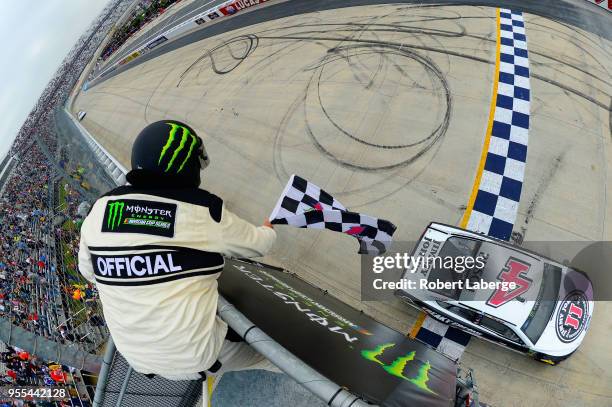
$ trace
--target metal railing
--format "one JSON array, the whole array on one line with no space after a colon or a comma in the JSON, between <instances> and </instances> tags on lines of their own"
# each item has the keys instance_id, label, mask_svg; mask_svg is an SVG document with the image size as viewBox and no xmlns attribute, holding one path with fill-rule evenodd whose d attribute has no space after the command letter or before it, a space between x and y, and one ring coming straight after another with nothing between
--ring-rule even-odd
<instances>
[{"instance_id":1,"label":"metal railing","mask_svg":"<svg viewBox=\"0 0 612 407\"><path fill-rule=\"evenodd\" d=\"M64 109L64 112L83 137L85 141L101 165L107 173L117 185L121 185L125 183L125 174L127 173L127 169L120 163L94 139L80 123L68 110Z\"/></svg>"},{"instance_id":2,"label":"metal railing","mask_svg":"<svg viewBox=\"0 0 612 407\"><path fill-rule=\"evenodd\" d=\"M61 344L52 340L40 336L23 328L14 325L9 319L0 317L0 341L12 346L16 346L44 360L55 361L64 365L91 372L96 372L100 371L102 364L102 357L85 352L78 344L74 343Z\"/></svg>"},{"instance_id":3,"label":"metal railing","mask_svg":"<svg viewBox=\"0 0 612 407\"><path fill-rule=\"evenodd\" d=\"M202 381L170 381L158 376L149 378L133 370L129 364L116 349L111 338L108 343L99 376L93 406L98 407L139 407L143 406L152 407L160 406L166 407L170 406L187 407L196 405L202 394Z\"/></svg>"}]
</instances>

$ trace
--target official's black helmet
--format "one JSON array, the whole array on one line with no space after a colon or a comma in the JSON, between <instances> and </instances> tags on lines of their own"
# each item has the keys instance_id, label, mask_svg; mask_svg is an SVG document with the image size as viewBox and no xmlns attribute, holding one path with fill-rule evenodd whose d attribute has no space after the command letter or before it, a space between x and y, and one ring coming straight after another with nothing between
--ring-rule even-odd
<instances>
[{"instance_id":1,"label":"official's black helmet","mask_svg":"<svg viewBox=\"0 0 612 407\"><path fill-rule=\"evenodd\" d=\"M160 186L197 187L200 183L200 171L208 165L209 160L202 140L191 127L181 122L173 120L162 120L150 124L143 129L137 137L133 145L131 160L132 169L127 176L128 181L134 185Z\"/></svg>"}]
</instances>

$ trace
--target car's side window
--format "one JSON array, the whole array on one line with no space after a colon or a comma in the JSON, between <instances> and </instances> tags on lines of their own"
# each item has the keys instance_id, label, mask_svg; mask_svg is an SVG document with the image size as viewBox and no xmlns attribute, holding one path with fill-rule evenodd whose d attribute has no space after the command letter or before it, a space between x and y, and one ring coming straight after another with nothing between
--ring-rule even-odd
<instances>
[{"instance_id":1,"label":"car's side window","mask_svg":"<svg viewBox=\"0 0 612 407\"><path fill-rule=\"evenodd\" d=\"M489 329L510 340L517 343L523 344L519 337L508 327L500 322L497 321L487 316L483 316L481 323L481 325Z\"/></svg>"},{"instance_id":2,"label":"car's side window","mask_svg":"<svg viewBox=\"0 0 612 407\"><path fill-rule=\"evenodd\" d=\"M450 312L459 316L460 317L472 322L476 321L478 319L478 315L476 312L463 308L453 305L439 301L436 302L441 306L446 309Z\"/></svg>"},{"instance_id":3,"label":"car's side window","mask_svg":"<svg viewBox=\"0 0 612 407\"><path fill-rule=\"evenodd\" d=\"M479 325L492 331L502 336L507 339L519 344L524 345L523 341L518 336L512 329L492 318L487 316L484 316L474 311L440 301L437 301L437 304L452 313L477 325Z\"/></svg>"}]
</instances>

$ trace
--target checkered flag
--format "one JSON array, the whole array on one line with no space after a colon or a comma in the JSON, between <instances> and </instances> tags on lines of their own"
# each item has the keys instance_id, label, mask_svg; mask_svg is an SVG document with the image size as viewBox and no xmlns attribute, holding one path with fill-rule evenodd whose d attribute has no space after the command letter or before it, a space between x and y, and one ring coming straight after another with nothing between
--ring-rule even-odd
<instances>
[{"instance_id":1,"label":"checkered flag","mask_svg":"<svg viewBox=\"0 0 612 407\"><path fill-rule=\"evenodd\" d=\"M326 210L333 210L346 211L346 208L332 196L314 184L296 175L292 175L284 189L275 207L270 216L270 220L286 218L309 211L314 209L319 211Z\"/></svg>"},{"instance_id":2,"label":"checkered flag","mask_svg":"<svg viewBox=\"0 0 612 407\"><path fill-rule=\"evenodd\" d=\"M348 210L332 196L317 186L298 176L292 175L270 216L271 224L284 224L302 228L326 229L351 235L360 241L360 254L383 254L391 244L393 234L396 228L391 222Z\"/></svg>"}]
</instances>

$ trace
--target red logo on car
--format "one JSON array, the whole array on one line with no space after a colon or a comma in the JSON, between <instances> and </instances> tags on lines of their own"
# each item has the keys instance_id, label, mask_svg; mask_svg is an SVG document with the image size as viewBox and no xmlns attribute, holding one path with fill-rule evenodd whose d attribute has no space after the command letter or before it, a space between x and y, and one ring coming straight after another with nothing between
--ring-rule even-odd
<instances>
[{"instance_id":1,"label":"red logo on car","mask_svg":"<svg viewBox=\"0 0 612 407\"><path fill-rule=\"evenodd\" d=\"M571 303L564 323L565 326L570 326L574 329L578 329L580 324L580 320L583 314L583 309L573 303Z\"/></svg>"},{"instance_id":2,"label":"red logo on car","mask_svg":"<svg viewBox=\"0 0 612 407\"><path fill-rule=\"evenodd\" d=\"M518 297L528 291L532 282L532 280L526 277L531 265L515 258L509 258L497 279L508 284L514 282L516 286L516 288L505 291L500 288L495 291L490 297L487 302L487 305L497 308Z\"/></svg>"},{"instance_id":3,"label":"red logo on car","mask_svg":"<svg viewBox=\"0 0 612 407\"><path fill-rule=\"evenodd\" d=\"M578 291L574 291L566 296L559 306L555 322L557 337L563 342L568 343L577 339L584 330L588 320L588 302L584 293Z\"/></svg>"}]
</instances>

